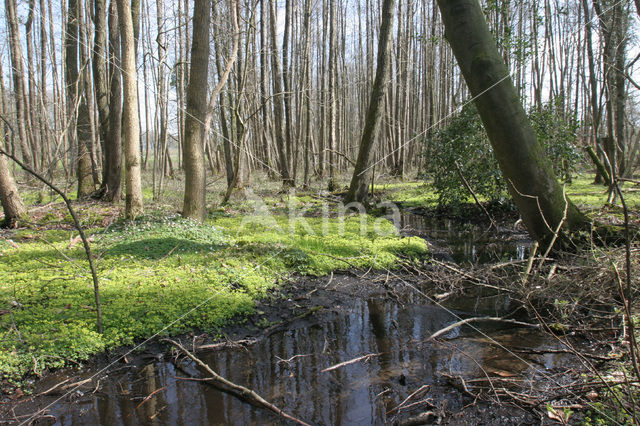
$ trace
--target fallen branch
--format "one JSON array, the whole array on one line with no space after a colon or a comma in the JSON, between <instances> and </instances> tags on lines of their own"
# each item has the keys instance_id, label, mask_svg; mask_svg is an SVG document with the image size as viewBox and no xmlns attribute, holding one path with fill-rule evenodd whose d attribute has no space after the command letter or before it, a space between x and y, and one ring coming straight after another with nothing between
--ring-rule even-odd
<instances>
[{"instance_id":1,"label":"fallen branch","mask_svg":"<svg viewBox=\"0 0 640 426\"><path fill-rule=\"evenodd\" d=\"M574 351L566 349L547 349L539 350L527 348L517 347L512 347L509 349L513 352L539 355L550 354L568 354L578 356ZM601 361L611 361L619 359L619 357L611 356L602 356L594 354L590 354L582 352L578 355L593 359Z\"/></svg>"},{"instance_id":2,"label":"fallen branch","mask_svg":"<svg viewBox=\"0 0 640 426\"><path fill-rule=\"evenodd\" d=\"M157 389L152 392L148 395L136 406L136 410L141 406L151 399L155 394L164 390L168 387L164 386L162 387Z\"/></svg>"},{"instance_id":3,"label":"fallen branch","mask_svg":"<svg viewBox=\"0 0 640 426\"><path fill-rule=\"evenodd\" d=\"M260 408L264 408L286 419L294 422L298 424L310 426L309 424L292 416L269 402L252 390L234 383L219 375L206 364L187 350L181 344L169 339L162 339L177 348L185 355L206 371L212 376L207 381L220 390L234 395L242 400Z\"/></svg>"},{"instance_id":4,"label":"fallen branch","mask_svg":"<svg viewBox=\"0 0 640 426\"><path fill-rule=\"evenodd\" d=\"M350 360L336 364L320 371L322 373L328 372L348 365L354 364L361 361L367 361L372 358L375 357L380 356L384 353L378 353L374 354L369 354L354 358Z\"/></svg>"},{"instance_id":5,"label":"fallen branch","mask_svg":"<svg viewBox=\"0 0 640 426\"><path fill-rule=\"evenodd\" d=\"M428 385L422 385L420 388L412 393L399 404L395 407L388 411L387 412L386 414L389 415L395 412L396 411L398 411L406 405L413 397L417 395L423 391L427 390L431 387ZM431 404L431 408L434 408L433 403L432 405L429 401L423 400L426 402L430 404Z\"/></svg>"},{"instance_id":6,"label":"fallen branch","mask_svg":"<svg viewBox=\"0 0 640 426\"><path fill-rule=\"evenodd\" d=\"M202 345L195 347L196 351L212 350L216 350L231 347L242 347L254 344L258 340L252 339L242 339L235 341L229 341L229 340L222 342L211 344Z\"/></svg>"},{"instance_id":7,"label":"fallen branch","mask_svg":"<svg viewBox=\"0 0 640 426\"><path fill-rule=\"evenodd\" d=\"M427 340L431 340L440 336L458 327L472 322L485 321L500 322L512 324L527 327L540 328L540 325L536 324L527 323L514 320L506 319L498 317L474 317L461 320L456 322L436 332L430 336Z\"/></svg>"}]
</instances>

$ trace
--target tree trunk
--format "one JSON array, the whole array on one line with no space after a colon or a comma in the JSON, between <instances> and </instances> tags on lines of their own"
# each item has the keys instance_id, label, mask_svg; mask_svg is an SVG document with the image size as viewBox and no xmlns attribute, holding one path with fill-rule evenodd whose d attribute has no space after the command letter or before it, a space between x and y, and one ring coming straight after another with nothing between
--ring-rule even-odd
<instances>
[{"instance_id":1,"label":"tree trunk","mask_svg":"<svg viewBox=\"0 0 640 426\"><path fill-rule=\"evenodd\" d=\"M437 0L445 27L445 35L456 57L480 115L502 172L527 228L532 237L541 242L550 242L560 226L568 231L584 228L588 220L566 197L556 178L522 106L502 58L499 53L477 0Z\"/></svg>"},{"instance_id":2,"label":"tree trunk","mask_svg":"<svg viewBox=\"0 0 640 426\"><path fill-rule=\"evenodd\" d=\"M205 219L205 190L206 184L205 165L203 147L204 139L203 124L206 118L207 110L207 90L209 54L210 49L209 36L211 0L195 0L193 14L193 35L191 49L191 59L189 80L186 99L187 111L185 126L184 156L185 186L183 216L200 220Z\"/></svg>"},{"instance_id":3,"label":"tree trunk","mask_svg":"<svg viewBox=\"0 0 640 426\"><path fill-rule=\"evenodd\" d=\"M26 209L20 196L18 190L16 183L11 173L7 159L4 155L0 154L0 200L4 214L4 220L0 226L7 228L13 228L17 227L19 219L27 214ZM4 135L0 135L0 148L4 149L2 142Z\"/></svg>"},{"instance_id":4,"label":"tree trunk","mask_svg":"<svg viewBox=\"0 0 640 426\"><path fill-rule=\"evenodd\" d=\"M328 89L328 143L329 179L327 189L334 192L337 188L336 171L336 166L337 158L335 154L337 147L337 92L336 88L337 68L337 45L336 4L336 0L329 0L329 30Z\"/></svg>"},{"instance_id":5,"label":"tree trunk","mask_svg":"<svg viewBox=\"0 0 640 426\"><path fill-rule=\"evenodd\" d=\"M106 201L116 201L120 200L122 193L121 183L122 177L122 92L121 76L120 45L118 18L116 6L113 1L110 6L108 23L109 29L109 88L108 131L104 143L103 184L103 194L102 199Z\"/></svg>"},{"instance_id":6,"label":"tree trunk","mask_svg":"<svg viewBox=\"0 0 640 426\"><path fill-rule=\"evenodd\" d=\"M345 197L345 203L356 201L363 202L367 199L369 178L371 172L369 162L371 151L377 137L390 67L390 50L392 43L392 31L395 0L384 0L380 33L378 45L377 67L376 74L362 135L355 167L348 192Z\"/></svg>"},{"instance_id":7,"label":"tree trunk","mask_svg":"<svg viewBox=\"0 0 640 426\"><path fill-rule=\"evenodd\" d=\"M291 178L286 151L286 139L285 120L283 108L284 95L282 88L282 76L280 60L278 54L277 31L277 18L275 0L269 0L270 22L271 54L273 73L272 79L274 95L273 94L274 114L274 120L276 143L278 154L280 172L284 187L294 186L293 178Z\"/></svg>"},{"instance_id":8,"label":"tree trunk","mask_svg":"<svg viewBox=\"0 0 640 426\"><path fill-rule=\"evenodd\" d=\"M94 0L93 16L94 28L94 36L92 65L95 96L98 115L98 132L102 148L103 158L102 179L100 191L100 198L107 200L106 194L111 186L107 181L109 166L106 156L106 148L108 144L109 130L109 95L107 77L106 52L107 26L106 0Z\"/></svg>"},{"instance_id":9,"label":"tree trunk","mask_svg":"<svg viewBox=\"0 0 640 426\"><path fill-rule=\"evenodd\" d=\"M19 142L24 162L29 166L33 165L33 159L29 147L27 129L27 120L26 99L24 76L23 58L18 26L18 20L15 0L5 0L7 25L9 33L13 82L14 86L16 117Z\"/></svg>"},{"instance_id":10,"label":"tree trunk","mask_svg":"<svg viewBox=\"0 0 640 426\"><path fill-rule=\"evenodd\" d=\"M86 102L86 98L78 67L78 61L80 5L76 0L69 0L68 5L67 23L65 29L65 79L67 99L67 110L70 123L68 132L70 140L75 140L77 146L76 171L78 182L77 195L78 199L89 196L94 191L91 162L87 146L90 141L90 133L88 116L89 112Z\"/></svg>"},{"instance_id":11,"label":"tree trunk","mask_svg":"<svg viewBox=\"0 0 640 426\"><path fill-rule=\"evenodd\" d=\"M122 122L124 141L125 165L126 206L125 213L127 218L134 219L143 212L143 205L141 183L140 150L139 144L140 138L140 126L138 112L137 81L136 74L135 40L130 6L128 0L117 0L118 17L121 41L122 66L123 78L123 118Z\"/></svg>"}]
</instances>

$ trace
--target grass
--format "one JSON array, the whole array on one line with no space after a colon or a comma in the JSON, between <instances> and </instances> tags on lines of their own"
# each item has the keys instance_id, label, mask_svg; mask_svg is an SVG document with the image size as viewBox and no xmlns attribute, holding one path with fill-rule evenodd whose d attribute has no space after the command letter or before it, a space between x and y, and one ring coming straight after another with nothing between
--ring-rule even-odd
<instances>
[{"instance_id":1,"label":"grass","mask_svg":"<svg viewBox=\"0 0 640 426\"><path fill-rule=\"evenodd\" d=\"M603 208L607 200L607 187L593 184L593 174L580 174L573 179L573 182L566 187L566 192L570 199L586 212L594 212ZM627 205L629 209L636 210L640 210L640 188L634 186L630 184L626 184L621 187ZM615 202L619 205L619 199Z\"/></svg>"},{"instance_id":2,"label":"grass","mask_svg":"<svg viewBox=\"0 0 640 426\"><path fill-rule=\"evenodd\" d=\"M223 209L217 209L205 223L165 216L159 211L137 219L135 223L119 221L105 229L103 222L111 213L99 214L99 204L88 204L90 213L87 220L100 279L103 310L104 334L95 332L95 311L91 279L80 243L73 239L78 233L65 229L27 229L14 232L10 239L0 240L0 327L3 337L0 341L0 373L6 382L17 383L27 376L87 359L98 352L132 343L155 334L173 335L196 329L214 332L233 318L253 312L256 299L264 297L285 278L293 274L320 275L333 271L355 268L392 268L400 256L414 256L426 253L426 244L419 238L400 238L390 222L365 215L353 215L342 218L294 217L293 221L286 215L264 216L230 214ZM56 205L50 218L67 222ZM316 203L303 197L295 203Z\"/></svg>"}]
</instances>

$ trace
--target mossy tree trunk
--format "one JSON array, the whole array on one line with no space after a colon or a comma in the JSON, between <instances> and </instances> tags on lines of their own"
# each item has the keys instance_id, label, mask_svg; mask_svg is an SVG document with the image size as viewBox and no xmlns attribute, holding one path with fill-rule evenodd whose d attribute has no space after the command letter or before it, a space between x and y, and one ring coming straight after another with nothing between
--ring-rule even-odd
<instances>
[{"instance_id":1,"label":"mossy tree trunk","mask_svg":"<svg viewBox=\"0 0 640 426\"><path fill-rule=\"evenodd\" d=\"M478 110L502 172L527 228L532 237L541 242L549 242L560 224L565 231L577 230L585 226L588 220L566 197L554 174L550 163L529 122L504 62L498 50L477 0L437 0L445 28L445 36L451 46Z\"/></svg>"},{"instance_id":2,"label":"mossy tree trunk","mask_svg":"<svg viewBox=\"0 0 640 426\"><path fill-rule=\"evenodd\" d=\"M187 112L185 122L184 160L185 180L185 186L183 210L183 216L200 220L205 218L205 189L206 185L204 147L204 123L207 113L207 94L208 70L210 46L209 36L211 0L195 0L193 14L193 36L191 48L191 59L189 79L186 97Z\"/></svg>"}]
</instances>

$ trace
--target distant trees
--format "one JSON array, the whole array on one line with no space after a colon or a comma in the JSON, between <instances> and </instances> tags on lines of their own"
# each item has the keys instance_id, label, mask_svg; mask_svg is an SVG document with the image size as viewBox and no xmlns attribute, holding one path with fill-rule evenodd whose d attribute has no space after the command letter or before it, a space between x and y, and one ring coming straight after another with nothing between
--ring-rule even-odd
<instances>
[{"instance_id":1,"label":"distant trees","mask_svg":"<svg viewBox=\"0 0 640 426\"><path fill-rule=\"evenodd\" d=\"M424 152L435 152L433 134L447 126L470 97L470 90L444 37L443 23L434 0L399 0L390 19L384 1L232 0L212 3L206 28L210 35L206 47L194 33L195 3L188 0L167 1L71 0L63 4L41 0L4 0L8 55L1 59L0 112L16 131L6 135L7 149L47 176L77 177L78 194L115 202L122 198L122 152L124 156L129 212L133 217L143 210L138 170L150 169L153 199L161 199L168 179L185 177L191 190L196 191L192 148L197 149L197 183L208 173L225 175L228 188L222 200L261 171L288 187L322 181L322 186L338 190L339 177L354 171L359 178L350 185L348 200L365 198L369 171L403 178L416 170L426 171ZM632 2L608 0L532 1L482 0L480 6L520 100L528 110L543 111L550 100L562 99L553 112L567 121L576 117L578 144L593 148L616 176L631 175L638 166L638 127L630 110L640 85L632 77L640 61L628 58L635 28L629 18ZM197 96L206 95L204 120L188 91L198 87ZM195 87L190 74L205 65L213 69ZM215 52L207 57L193 56L193 43ZM381 57L386 57L385 78L379 78ZM205 124L197 133L192 130L199 121ZM379 41L390 40L385 50Z\"/></svg>"}]
</instances>

